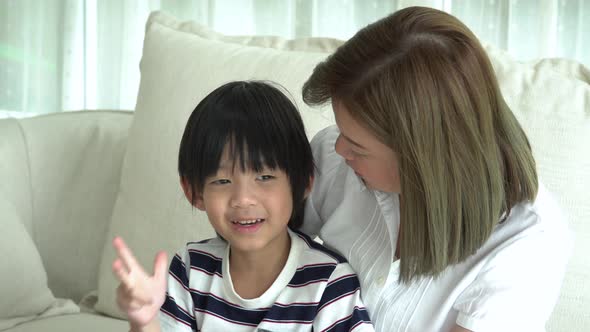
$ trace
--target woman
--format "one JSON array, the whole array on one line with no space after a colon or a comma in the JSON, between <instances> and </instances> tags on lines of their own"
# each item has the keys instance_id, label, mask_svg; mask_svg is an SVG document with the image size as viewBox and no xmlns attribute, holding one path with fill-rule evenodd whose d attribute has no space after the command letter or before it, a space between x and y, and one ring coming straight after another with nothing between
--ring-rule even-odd
<instances>
[{"instance_id":1,"label":"woman","mask_svg":"<svg viewBox=\"0 0 590 332\"><path fill-rule=\"evenodd\" d=\"M319 235L326 245L342 253L360 276L363 297L377 331L542 331L557 299L571 247L568 230L561 212L550 195L538 181L534 158L526 135L502 97L492 66L483 48L470 30L453 16L434 9L415 7L401 10L362 29L325 61L319 64L303 88L303 98L308 105L318 105L331 100L337 126L324 129L311 141L318 168L314 190L308 200L303 230L312 235Z\"/></svg>"}]
</instances>

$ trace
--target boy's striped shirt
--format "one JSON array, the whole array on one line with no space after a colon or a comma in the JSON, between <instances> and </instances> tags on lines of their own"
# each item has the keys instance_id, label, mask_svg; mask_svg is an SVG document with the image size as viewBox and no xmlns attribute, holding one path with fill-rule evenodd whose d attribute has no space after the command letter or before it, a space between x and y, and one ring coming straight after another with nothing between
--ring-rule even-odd
<instances>
[{"instance_id":1,"label":"boy's striped shirt","mask_svg":"<svg viewBox=\"0 0 590 332\"><path fill-rule=\"evenodd\" d=\"M161 309L160 318L163 331L273 331L373 331L368 314L360 298L360 285L356 275L342 257L313 241L307 236L299 232L288 230L291 237L291 249L285 266L273 284L263 295L255 299L242 299L234 290L229 277L229 249L227 243L217 238L207 240L197 243L189 243L182 253L175 255L170 265L167 298Z\"/></svg>"}]
</instances>

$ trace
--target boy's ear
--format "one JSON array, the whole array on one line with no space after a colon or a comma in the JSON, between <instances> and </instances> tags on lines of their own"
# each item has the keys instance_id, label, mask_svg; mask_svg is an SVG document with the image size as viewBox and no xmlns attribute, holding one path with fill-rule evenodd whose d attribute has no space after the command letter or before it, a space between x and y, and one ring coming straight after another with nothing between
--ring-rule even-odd
<instances>
[{"instance_id":1,"label":"boy's ear","mask_svg":"<svg viewBox=\"0 0 590 332\"><path fill-rule=\"evenodd\" d=\"M192 205L198 209L203 211L205 210L203 198L201 193L197 193L193 192L191 185L187 179L182 177L180 177L180 183L186 198L189 202Z\"/></svg>"},{"instance_id":2,"label":"boy's ear","mask_svg":"<svg viewBox=\"0 0 590 332\"><path fill-rule=\"evenodd\" d=\"M309 194L310 194L312 189L313 189L313 186L315 178L312 174L312 176L310 176L309 183L306 189L305 190L304 195L304 199L308 198Z\"/></svg>"}]
</instances>

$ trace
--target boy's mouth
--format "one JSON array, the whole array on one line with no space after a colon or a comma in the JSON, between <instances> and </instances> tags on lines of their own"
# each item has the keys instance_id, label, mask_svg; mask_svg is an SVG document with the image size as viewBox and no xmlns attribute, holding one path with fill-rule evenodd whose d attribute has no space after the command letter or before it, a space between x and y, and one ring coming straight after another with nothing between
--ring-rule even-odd
<instances>
[{"instance_id":1,"label":"boy's mouth","mask_svg":"<svg viewBox=\"0 0 590 332\"><path fill-rule=\"evenodd\" d=\"M250 226L254 225L259 224L265 221L265 219L259 218L258 219L254 219L238 220L231 220L232 224L236 225L245 226Z\"/></svg>"}]
</instances>

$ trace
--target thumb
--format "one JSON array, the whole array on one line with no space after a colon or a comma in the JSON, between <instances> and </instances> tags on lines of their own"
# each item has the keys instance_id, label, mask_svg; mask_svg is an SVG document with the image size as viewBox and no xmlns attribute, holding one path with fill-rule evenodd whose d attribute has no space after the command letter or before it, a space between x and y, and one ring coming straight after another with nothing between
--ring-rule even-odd
<instances>
[{"instance_id":1,"label":"thumb","mask_svg":"<svg viewBox=\"0 0 590 332\"><path fill-rule=\"evenodd\" d=\"M154 276L156 280L165 280L168 273L168 269L167 256L166 252L162 251L159 251L155 258L154 265Z\"/></svg>"}]
</instances>

